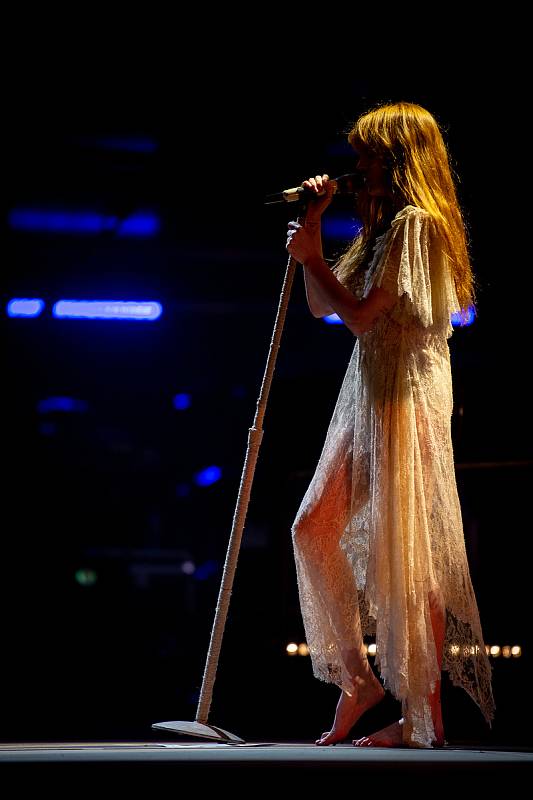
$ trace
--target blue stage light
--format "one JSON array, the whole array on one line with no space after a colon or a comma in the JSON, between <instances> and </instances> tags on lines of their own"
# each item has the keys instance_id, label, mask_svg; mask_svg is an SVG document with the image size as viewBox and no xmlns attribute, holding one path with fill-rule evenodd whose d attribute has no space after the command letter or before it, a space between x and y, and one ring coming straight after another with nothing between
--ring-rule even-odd
<instances>
[{"instance_id":1,"label":"blue stage light","mask_svg":"<svg viewBox=\"0 0 533 800\"><path fill-rule=\"evenodd\" d=\"M37 402L37 409L40 414L44 414L53 412L80 413L86 413L89 407L86 401L66 396L50 396Z\"/></svg>"},{"instance_id":2,"label":"blue stage light","mask_svg":"<svg viewBox=\"0 0 533 800\"><path fill-rule=\"evenodd\" d=\"M109 319L154 321L162 315L162 306L159 302L151 301L126 301L110 300L106 301L100 300L89 301L85 300L60 300L53 305L53 316L57 318Z\"/></svg>"},{"instance_id":3,"label":"blue stage light","mask_svg":"<svg viewBox=\"0 0 533 800\"><path fill-rule=\"evenodd\" d=\"M44 301L40 299L20 298L14 298L7 303L7 314L11 317L36 317L40 315L43 310L45 305Z\"/></svg>"},{"instance_id":4,"label":"blue stage light","mask_svg":"<svg viewBox=\"0 0 533 800\"><path fill-rule=\"evenodd\" d=\"M321 318L328 324L344 324L341 318L335 313L334 313Z\"/></svg>"},{"instance_id":5,"label":"blue stage light","mask_svg":"<svg viewBox=\"0 0 533 800\"><path fill-rule=\"evenodd\" d=\"M220 467L214 465L207 467L195 474L195 482L200 486L207 486L212 484L221 479L222 471Z\"/></svg>"},{"instance_id":6,"label":"blue stage light","mask_svg":"<svg viewBox=\"0 0 533 800\"><path fill-rule=\"evenodd\" d=\"M38 233L96 235L106 232L112 232L118 237L146 237L158 235L161 227L160 219L155 213L148 211L141 211L130 214L122 219L115 215L107 215L94 211L86 210L74 211L70 209L59 209L55 210L35 208L15 208L8 213L8 220L11 227L16 230Z\"/></svg>"},{"instance_id":7,"label":"blue stage light","mask_svg":"<svg viewBox=\"0 0 533 800\"><path fill-rule=\"evenodd\" d=\"M451 315L451 320L452 326L457 327L463 327L471 325L475 319L475 309L470 305L466 311L465 319L463 321L460 313L455 313Z\"/></svg>"},{"instance_id":8,"label":"blue stage light","mask_svg":"<svg viewBox=\"0 0 533 800\"><path fill-rule=\"evenodd\" d=\"M191 405L191 395L186 393L178 393L173 398L173 405L176 410L183 410L189 408Z\"/></svg>"},{"instance_id":9,"label":"blue stage light","mask_svg":"<svg viewBox=\"0 0 533 800\"><path fill-rule=\"evenodd\" d=\"M161 226L159 218L155 214L137 213L129 216L120 222L116 229L118 236L154 236L158 234Z\"/></svg>"}]
</instances>

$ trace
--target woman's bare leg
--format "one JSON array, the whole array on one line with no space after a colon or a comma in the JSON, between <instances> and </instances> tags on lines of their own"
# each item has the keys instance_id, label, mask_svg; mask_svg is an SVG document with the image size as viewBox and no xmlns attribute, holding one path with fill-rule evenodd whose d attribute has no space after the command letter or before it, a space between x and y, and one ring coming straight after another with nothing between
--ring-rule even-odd
<instances>
[{"instance_id":1,"label":"woman's bare leg","mask_svg":"<svg viewBox=\"0 0 533 800\"><path fill-rule=\"evenodd\" d=\"M438 587L428 593L430 613L439 669L442 670L442 664L445 629L445 611L442 593ZM403 733L402 729L404 722L403 718L370 735L352 741L353 745L360 747L370 746L393 747L403 746ZM434 692L427 697L431 708L435 738L433 742L433 747L442 747L445 740L441 704L441 682L440 677L436 683Z\"/></svg>"},{"instance_id":2,"label":"woman's bare leg","mask_svg":"<svg viewBox=\"0 0 533 800\"><path fill-rule=\"evenodd\" d=\"M329 731L325 731L320 738L315 741L315 745L331 745L344 740L363 713L384 698L385 691L373 673L367 661L367 666L361 665L360 675L354 675L354 681L358 688L350 697L346 692L341 690L341 694L336 709L333 725Z\"/></svg>"},{"instance_id":3,"label":"woman's bare leg","mask_svg":"<svg viewBox=\"0 0 533 800\"><path fill-rule=\"evenodd\" d=\"M354 506L351 502L352 454L348 446L342 449L344 458L329 470L323 465L317 470L292 528L297 567L300 571L300 579L311 592L316 604L312 613L321 615L330 622L335 643L346 673L350 675L354 684L354 691L350 694L343 690L338 701L332 728L315 741L317 745L329 745L344 740L361 715L384 697L385 691L374 674L366 656L361 629L357 591L353 570L340 546L340 540ZM302 608L302 617L312 616L309 608ZM320 605L324 596L328 598L326 608ZM360 501L364 503L365 495L362 487ZM313 629L314 619L309 626L309 631Z\"/></svg>"}]
</instances>

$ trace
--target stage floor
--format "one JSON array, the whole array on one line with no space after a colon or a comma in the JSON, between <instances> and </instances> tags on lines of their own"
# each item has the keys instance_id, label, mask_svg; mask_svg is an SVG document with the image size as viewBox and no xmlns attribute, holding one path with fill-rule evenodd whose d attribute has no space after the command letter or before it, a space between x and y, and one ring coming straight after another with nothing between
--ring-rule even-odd
<instances>
[{"instance_id":1,"label":"stage floor","mask_svg":"<svg viewBox=\"0 0 533 800\"><path fill-rule=\"evenodd\" d=\"M222 788L227 780L234 790L263 786L298 787L315 785L315 781L347 778L359 781L359 787L373 787L393 784L408 777L438 779L438 785L458 786L454 781L469 776L491 788L501 778L510 789L517 777L533 776L533 751L524 749L459 747L451 746L433 750L402 748L355 748L349 743L321 748L310 742L281 742L263 741L232 744L183 740L179 742L160 741L156 742L22 742L0 744L0 764L4 777L10 776L21 781L37 779L39 788L45 788L48 778L51 786L72 786L72 780L81 779L86 789L103 778L118 777L130 789L146 789L163 776L171 780L181 777L210 788Z\"/></svg>"}]
</instances>

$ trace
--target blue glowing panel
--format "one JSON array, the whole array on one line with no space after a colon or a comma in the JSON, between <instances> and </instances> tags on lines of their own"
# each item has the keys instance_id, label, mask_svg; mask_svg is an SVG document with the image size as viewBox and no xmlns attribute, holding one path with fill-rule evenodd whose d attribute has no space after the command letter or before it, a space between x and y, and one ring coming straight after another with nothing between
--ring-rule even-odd
<instances>
[{"instance_id":1,"label":"blue glowing panel","mask_svg":"<svg viewBox=\"0 0 533 800\"><path fill-rule=\"evenodd\" d=\"M200 486L207 486L212 484L221 479L222 471L219 466L210 466L198 472L195 476L195 482Z\"/></svg>"},{"instance_id":2,"label":"blue glowing panel","mask_svg":"<svg viewBox=\"0 0 533 800\"><path fill-rule=\"evenodd\" d=\"M11 317L36 317L40 315L43 310L45 305L44 301L40 299L20 298L16 298L9 301L7 305L7 314Z\"/></svg>"},{"instance_id":3,"label":"blue glowing panel","mask_svg":"<svg viewBox=\"0 0 533 800\"><path fill-rule=\"evenodd\" d=\"M183 410L189 408L191 405L191 395L186 393L178 393L173 398L173 405L176 410Z\"/></svg>"},{"instance_id":4,"label":"blue glowing panel","mask_svg":"<svg viewBox=\"0 0 533 800\"><path fill-rule=\"evenodd\" d=\"M44 398L37 403L37 409L40 414L44 414L53 412L74 413L85 413L88 409L88 403L85 401L65 396L53 396Z\"/></svg>"},{"instance_id":5,"label":"blue glowing panel","mask_svg":"<svg viewBox=\"0 0 533 800\"><path fill-rule=\"evenodd\" d=\"M53 305L53 316L59 318L108 319L120 319L154 321L162 314L162 306L159 302L147 301L118 301L114 300L104 301L60 300Z\"/></svg>"},{"instance_id":6,"label":"blue glowing panel","mask_svg":"<svg viewBox=\"0 0 533 800\"><path fill-rule=\"evenodd\" d=\"M13 229L30 232L58 233L89 235L95 235L110 231L121 237L147 237L156 235L160 231L161 225L159 217L151 212L136 212L121 220L118 216L104 215L95 211L49 210L34 208L17 208L10 211L8 215L9 224Z\"/></svg>"},{"instance_id":7,"label":"blue glowing panel","mask_svg":"<svg viewBox=\"0 0 533 800\"><path fill-rule=\"evenodd\" d=\"M361 223L357 220L350 216L330 215L324 217L322 221L322 233L323 237L331 239L346 240L346 241L354 239L361 229Z\"/></svg>"},{"instance_id":8,"label":"blue glowing panel","mask_svg":"<svg viewBox=\"0 0 533 800\"><path fill-rule=\"evenodd\" d=\"M335 313L334 313L321 318L328 324L344 324L341 318Z\"/></svg>"},{"instance_id":9,"label":"blue glowing panel","mask_svg":"<svg viewBox=\"0 0 533 800\"><path fill-rule=\"evenodd\" d=\"M451 320L452 326L459 327L463 327L471 325L475 319L475 312L473 307L469 306L464 317L464 319L460 313L455 313L451 315Z\"/></svg>"}]
</instances>

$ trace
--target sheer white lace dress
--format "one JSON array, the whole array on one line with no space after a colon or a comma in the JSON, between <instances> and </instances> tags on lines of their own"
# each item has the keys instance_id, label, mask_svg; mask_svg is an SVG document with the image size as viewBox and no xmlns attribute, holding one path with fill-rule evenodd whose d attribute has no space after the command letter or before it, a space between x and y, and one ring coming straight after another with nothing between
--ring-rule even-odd
<instances>
[{"instance_id":1,"label":"sheer white lace dress","mask_svg":"<svg viewBox=\"0 0 533 800\"><path fill-rule=\"evenodd\" d=\"M370 331L357 337L316 469L291 528L301 612L315 677L336 684L351 695L355 690L353 652L363 652L363 636L376 636L375 666L385 688L402 703L404 745L431 748L435 733L428 698L440 676L430 614L429 591L440 591L445 607L445 636L442 669L447 670L453 683L467 690L490 726L494 713L490 665L484 644L477 605L469 571L455 475L451 435L452 385L448 339L452 334L451 313L460 310L452 278L428 213L411 205L398 212L387 232L378 238L370 264L355 294L364 298L375 284L399 296L395 305Z\"/></svg>"}]
</instances>

